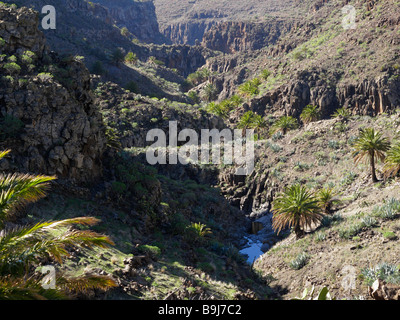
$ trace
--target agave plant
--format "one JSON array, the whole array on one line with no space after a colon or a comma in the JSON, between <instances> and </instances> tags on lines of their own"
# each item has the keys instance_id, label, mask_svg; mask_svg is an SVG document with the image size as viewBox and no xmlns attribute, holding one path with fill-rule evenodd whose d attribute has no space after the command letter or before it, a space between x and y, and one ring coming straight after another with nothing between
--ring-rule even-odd
<instances>
[{"instance_id":1,"label":"agave plant","mask_svg":"<svg viewBox=\"0 0 400 320\"><path fill-rule=\"evenodd\" d=\"M361 130L359 136L355 142L354 147L355 151L353 153L354 160L356 164L363 160L369 161L371 170L372 181L377 182L378 180L376 174L375 163L377 159L383 161L385 158L385 152L389 150L390 146L389 140L380 132L375 131L373 128L366 128Z\"/></svg>"},{"instance_id":2,"label":"agave plant","mask_svg":"<svg viewBox=\"0 0 400 320\"><path fill-rule=\"evenodd\" d=\"M272 225L273 229L279 234L285 227L293 227L297 238L303 237L306 226L307 227L311 227L313 223L319 223L323 217L318 198L305 187L298 184L285 189L273 202L272 209L273 214Z\"/></svg>"},{"instance_id":3,"label":"agave plant","mask_svg":"<svg viewBox=\"0 0 400 320\"><path fill-rule=\"evenodd\" d=\"M316 121L320 119L320 111L318 107L313 105L307 105L303 110L300 116L300 118L305 124Z\"/></svg>"},{"instance_id":4,"label":"agave plant","mask_svg":"<svg viewBox=\"0 0 400 320\"><path fill-rule=\"evenodd\" d=\"M398 142L389 149L386 156L385 160L384 171L384 176L387 178L397 176L400 170L400 142Z\"/></svg>"},{"instance_id":5,"label":"agave plant","mask_svg":"<svg viewBox=\"0 0 400 320\"><path fill-rule=\"evenodd\" d=\"M57 288L44 290L42 286L42 280L38 274L32 271L36 267L43 261L53 260L58 263L62 263L64 258L69 256L68 248L79 247L104 247L114 244L108 237L89 230L72 229L72 226L77 225L91 226L99 222L97 218L87 217L81 217L57 221L43 222L30 226L24 226L10 227L6 226L6 222L14 217L16 212L24 205L34 202L44 197L51 181L57 178L49 176L36 176L14 173L15 174L0 174L0 299L56 299L69 297L73 292L85 290L91 288L100 288L104 289L115 286L115 282L109 277L90 275L73 278L67 277L59 271L56 278ZM0 159L6 156L10 151L8 150L0 153Z\"/></svg>"}]
</instances>

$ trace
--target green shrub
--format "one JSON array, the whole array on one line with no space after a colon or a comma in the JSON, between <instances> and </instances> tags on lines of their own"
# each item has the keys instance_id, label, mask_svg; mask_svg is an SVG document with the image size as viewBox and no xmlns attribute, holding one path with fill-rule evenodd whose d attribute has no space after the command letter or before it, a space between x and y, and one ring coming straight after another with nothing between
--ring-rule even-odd
<instances>
[{"instance_id":1,"label":"green shrub","mask_svg":"<svg viewBox=\"0 0 400 320\"><path fill-rule=\"evenodd\" d=\"M138 249L139 251L149 255L153 258L154 258L158 257L161 253L161 249L159 247L150 245L142 245L138 247Z\"/></svg>"},{"instance_id":2,"label":"green shrub","mask_svg":"<svg viewBox=\"0 0 400 320\"><path fill-rule=\"evenodd\" d=\"M31 51L25 51L21 56L21 60L25 65L29 65L33 63L33 62L36 58L36 54Z\"/></svg>"},{"instance_id":3,"label":"green shrub","mask_svg":"<svg viewBox=\"0 0 400 320\"><path fill-rule=\"evenodd\" d=\"M318 107L313 105L307 105L303 110L300 116L300 118L305 124L316 121L320 119L320 111Z\"/></svg>"},{"instance_id":4,"label":"green shrub","mask_svg":"<svg viewBox=\"0 0 400 320\"><path fill-rule=\"evenodd\" d=\"M189 91L187 95L191 101L195 104L199 104L200 102L200 98L196 91Z\"/></svg>"},{"instance_id":5,"label":"green shrub","mask_svg":"<svg viewBox=\"0 0 400 320\"><path fill-rule=\"evenodd\" d=\"M187 78L187 82L192 86L196 86L206 81L210 75L210 71L208 69L204 68L201 69L196 71L196 72L189 74L189 76Z\"/></svg>"},{"instance_id":6,"label":"green shrub","mask_svg":"<svg viewBox=\"0 0 400 320\"><path fill-rule=\"evenodd\" d=\"M283 150L283 147L277 144L270 144L270 146L269 146L271 150L275 153L277 153Z\"/></svg>"},{"instance_id":7,"label":"green shrub","mask_svg":"<svg viewBox=\"0 0 400 320\"><path fill-rule=\"evenodd\" d=\"M271 71L270 71L266 69L264 69L261 73L261 78L264 80L268 80L269 76L271 75Z\"/></svg>"},{"instance_id":8,"label":"green shrub","mask_svg":"<svg viewBox=\"0 0 400 320\"><path fill-rule=\"evenodd\" d=\"M351 116L351 114L349 110L344 107L341 107L334 112L332 116L334 118L340 118L344 120L346 120L350 118Z\"/></svg>"},{"instance_id":9,"label":"green shrub","mask_svg":"<svg viewBox=\"0 0 400 320\"><path fill-rule=\"evenodd\" d=\"M13 62L9 62L11 63L6 63L3 67L7 72L10 75L19 74L20 70L21 72L21 68L17 63Z\"/></svg>"},{"instance_id":10,"label":"green shrub","mask_svg":"<svg viewBox=\"0 0 400 320\"><path fill-rule=\"evenodd\" d=\"M397 239L397 237L395 233L391 231L385 231L387 232L383 232L383 234L382 234L384 238L391 240L393 240Z\"/></svg>"},{"instance_id":11,"label":"green shrub","mask_svg":"<svg viewBox=\"0 0 400 320\"><path fill-rule=\"evenodd\" d=\"M374 215L385 220L390 220L395 219L400 211L400 201L394 198L390 198L390 199L384 201L384 204L381 206L376 206L373 210L373 215Z\"/></svg>"},{"instance_id":12,"label":"green shrub","mask_svg":"<svg viewBox=\"0 0 400 320\"><path fill-rule=\"evenodd\" d=\"M200 262L202 263L198 263L197 267L203 271L204 272L210 274L215 272L215 269L214 268L210 263L206 262Z\"/></svg>"},{"instance_id":13,"label":"green shrub","mask_svg":"<svg viewBox=\"0 0 400 320\"><path fill-rule=\"evenodd\" d=\"M370 216L365 216L367 217L363 217L361 220L362 225L368 228L370 228L376 225L377 223L376 219L374 219L374 218Z\"/></svg>"},{"instance_id":14,"label":"green shrub","mask_svg":"<svg viewBox=\"0 0 400 320\"><path fill-rule=\"evenodd\" d=\"M206 239L208 236L212 234L211 229L206 226L206 225L199 222L200 223L192 223L188 226L186 228L185 232L186 240L193 243L203 243Z\"/></svg>"},{"instance_id":15,"label":"green shrub","mask_svg":"<svg viewBox=\"0 0 400 320\"><path fill-rule=\"evenodd\" d=\"M43 72L41 73L40 73L36 76L42 81L51 81L49 80L53 79L54 76L50 73Z\"/></svg>"},{"instance_id":16,"label":"green shrub","mask_svg":"<svg viewBox=\"0 0 400 320\"><path fill-rule=\"evenodd\" d=\"M323 232L318 232L315 236L315 238L314 238L316 242L321 242L326 240L326 234Z\"/></svg>"}]
</instances>

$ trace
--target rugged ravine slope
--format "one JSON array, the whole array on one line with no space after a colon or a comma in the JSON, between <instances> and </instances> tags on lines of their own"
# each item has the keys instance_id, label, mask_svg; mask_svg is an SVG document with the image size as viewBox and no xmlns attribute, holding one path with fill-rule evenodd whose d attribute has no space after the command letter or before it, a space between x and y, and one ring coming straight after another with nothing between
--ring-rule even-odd
<instances>
[{"instance_id":1,"label":"rugged ravine slope","mask_svg":"<svg viewBox=\"0 0 400 320\"><path fill-rule=\"evenodd\" d=\"M122 6L123 1L119 3L107 1L96 3L83 0L70 0L64 1L58 0L51 3L56 10L57 24L55 30L42 30L45 34L50 48L57 51L60 55L72 55L84 57L84 63L91 72L101 76L104 81L112 81L126 88L135 86L135 91L151 96L162 97L183 101L187 100L181 92L181 88L187 75L204 65L206 58L215 55L212 51L200 47L156 45L165 42L159 32L153 4L149 2L131 2L128 10L124 11ZM48 3L43 0L28 1L24 0L10 1L6 3L15 3L19 6L27 6L39 11ZM135 55L138 63L124 64L123 60L130 51Z\"/></svg>"},{"instance_id":2,"label":"rugged ravine slope","mask_svg":"<svg viewBox=\"0 0 400 320\"><path fill-rule=\"evenodd\" d=\"M108 9L110 17L114 19L116 24L120 29L125 28L139 40L148 43L160 44L169 42L160 32L155 10L154 3L150 1L113 0L97 0L92 2L100 4Z\"/></svg>"},{"instance_id":3,"label":"rugged ravine slope","mask_svg":"<svg viewBox=\"0 0 400 320\"><path fill-rule=\"evenodd\" d=\"M238 252L237 244L245 225L244 215L229 204L214 186L216 179L215 167L150 167L138 149L119 150L118 134L124 146L140 145L143 141L142 133L148 130L151 123L167 121L164 117L182 118L197 130L199 117L205 126L223 127L223 121L195 108L184 110L187 105L146 97L126 91L116 84L108 83L99 84L95 93L91 91L90 74L79 57L61 57L46 48L44 34L38 29L39 13L31 9L0 4L0 37L1 51L0 72L2 85L0 91L0 137L2 149L12 149L11 156L0 163L3 172L24 172L34 174L55 174L58 179L52 186L49 196L20 212L12 222L11 227L51 220L84 216L95 216L103 222L93 229L110 236L116 245L108 249L71 251L64 267L51 259L42 263L51 263L73 275L96 274L111 276L119 286L107 292L89 290L77 298L91 299L260 299L272 296L274 292L268 287L268 281L254 272ZM125 126L127 121L136 120L142 132L131 140L134 126ZM152 111L154 118L150 119L145 114L147 109ZM118 130L116 137L110 129Z\"/></svg>"},{"instance_id":4,"label":"rugged ravine slope","mask_svg":"<svg viewBox=\"0 0 400 320\"><path fill-rule=\"evenodd\" d=\"M227 1L223 0L217 1L200 0L184 2L180 1L156 0L155 3L157 15L161 30L167 38L171 39L172 43L185 43L193 45L197 42L202 42L203 36L215 27L218 28L224 28L224 22L243 22L256 27L258 22L262 23L271 19L273 24L274 18L283 18L288 22L298 18L311 9L308 1L284 0L286 1L241 1L235 0ZM258 36L267 35L267 33L259 29ZM232 32L232 36L235 34L233 26L228 32ZM211 32L208 37L212 36Z\"/></svg>"},{"instance_id":5,"label":"rugged ravine slope","mask_svg":"<svg viewBox=\"0 0 400 320\"><path fill-rule=\"evenodd\" d=\"M242 54L227 55L207 61L210 71L222 73L210 80L218 89L220 93L219 99L223 100L237 92L238 86L246 81L256 77L260 78L263 70L269 70L269 77L259 86L257 94L251 96L247 103L249 108L264 116L278 111L289 115L298 116L306 105L314 104L320 107L326 117L340 106L348 107L353 113L374 114L395 109L399 104L398 88L399 41L399 8L394 1L347 1L348 5L353 5L356 10L357 28L347 30L343 28L342 1L321 4L318 9L307 15L300 26L290 31L278 40L277 44L261 50Z\"/></svg>"},{"instance_id":6,"label":"rugged ravine slope","mask_svg":"<svg viewBox=\"0 0 400 320\"><path fill-rule=\"evenodd\" d=\"M290 298L301 293L304 287L326 285L340 298L368 297L362 269L383 262L398 265L398 210L390 220L381 217L379 207L398 193L397 179L370 184L364 165L355 166L350 151L359 129L368 126L379 128L394 141L398 138L392 134L398 131L399 83L399 8L396 1L287 1L291 5L301 7L306 14L300 24L288 27L275 44L261 50L247 51L247 40L239 41L244 33L220 43L238 44L231 54L218 54L199 46L166 46L135 44L127 37L120 43L124 50L133 50L140 59L134 66L121 62L114 64L115 76L132 71L148 91L139 94L125 90L105 77L91 77L77 53L83 51L85 41L67 47L74 54L62 57L46 48L43 34L38 31L38 14L28 8L16 9L0 5L3 23L0 28L2 86L0 92L2 147L13 149L13 157L2 163L2 169L59 175L64 181L49 198L30 208L22 222L96 213L104 222L98 230L111 234L117 245L112 251L76 252L67 267L72 274L94 271L116 277L120 286L107 297L137 299L259 299ZM167 129L169 121L178 120L181 128L208 129L236 128L247 110L258 114L264 121L257 131L255 172L245 178L234 175L234 167L205 164L148 166L144 155L145 135L153 126ZM296 182L315 188L334 185L343 195L343 206L336 208L341 215L329 218L321 228L298 241L288 232L265 240L266 254L255 264L256 271L247 264L237 250L250 226L247 215L254 219L268 210L277 192ZM268 130L281 115L293 115L296 119L308 103L320 107L324 119L288 133L269 136ZM358 30L344 30L341 24L343 4L353 4L358 11ZM209 71L198 86L193 83L192 98L181 89L189 84L184 77L205 64ZM242 101L218 117L207 103L226 107L223 101L236 93L243 95ZM341 286L346 266L350 266L356 275L355 290L348 292ZM256 93L249 94L238 88L256 76L260 78ZM89 3L71 1L77 14L83 7L83 20L90 16ZM94 34L93 28L84 28L86 37L94 36L93 49L101 48L101 32ZM329 120L333 112L344 105L354 116ZM106 36L121 39L121 33L97 19L91 20L102 24ZM297 270L290 263L304 252L309 263ZM216 98L195 96L211 88ZM116 43L106 42L108 50L115 48ZM281 6L275 15L283 15ZM108 298L94 293L94 298ZM235 24L222 21L221 26ZM158 99L155 91L163 91ZM59 6L69 12L60 1ZM90 82L96 90L92 94ZM72 182L81 182L78 188Z\"/></svg>"},{"instance_id":7,"label":"rugged ravine slope","mask_svg":"<svg viewBox=\"0 0 400 320\"><path fill-rule=\"evenodd\" d=\"M333 208L332 214L325 217L320 225L310 230L305 237L299 240L290 232L282 232L280 240L266 234L265 243L269 249L255 264L255 268L266 274L270 274L275 280L270 284L272 288L278 288L282 298L287 299L301 296L304 289L314 287L319 290L326 285L335 299L371 299L368 288L375 279L372 270L383 264L397 268L399 264L399 208L395 206L399 199L399 178L384 179L382 172L383 164L379 163L377 167L380 182L372 183L368 165L363 163L355 165L353 160L354 142L359 133L359 129L369 127L379 131L393 143L398 142L399 114L398 110L391 115L383 114L376 117L364 116L354 116L346 120L339 118L314 122L299 129L291 131L285 136L276 135L266 141L259 141L259 151L262 158L257 169L259 175L264 174L269 180L267 191L274 193L272 198L285 187L299 183L314 191L324 187L334 188L342 202ZM387 216L383 213L389 206L393 216ZM264 198L260 193L259 198L264 199L266 207L269 201L265 193ZM301 260L298 256L303 256L303 265L295 265ZM394 293L390 297L395 299Z\"/></svg>"},{"instance_id":8,"label":"rugged ravine slope","mask_svg":"<svg viewBox=\"0 0 400 320\"><path fill-rule=\"evenodd\" d=\"M1 7L0 39L2 39L1 54L2 77L0 90L1 120L1 133L4 147L13 149L12 159L3 161L3 169L10 169L16 166L26 172L41 172L45 174L55 174L82 182L99 178L102 173L101 159L106 147L106 138L101 116L94 103L94 98L90 89L90 73L78 59L62 59L55 54L51 54L46 46L43 33L38 32L39 15L31 9L23 8L17 10Z\"/></svg>"}]
</instances>

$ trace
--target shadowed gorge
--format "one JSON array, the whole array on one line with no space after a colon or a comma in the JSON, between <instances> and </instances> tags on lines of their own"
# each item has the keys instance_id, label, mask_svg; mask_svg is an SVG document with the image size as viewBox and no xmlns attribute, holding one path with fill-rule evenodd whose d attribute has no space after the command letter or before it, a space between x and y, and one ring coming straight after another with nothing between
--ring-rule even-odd
<instances>
[{"instance_id":1,"label":"shadowed gorge","mask_svg":"<svg viewBox=\"0 0 400 320\"><path fill-rule=\"evenodd\" d=\"M397 300L399 295L400 173L400 7L396 0L219 1L53 0L56 16L40 11L48 3L43 0L0 1L0 191L0 299L157 300L309 300ZM43 267L56 270L55 287L47 291L41 285ZM42 21L54 18L56 29L45 29Z\"/></svg>"}]
</instances>

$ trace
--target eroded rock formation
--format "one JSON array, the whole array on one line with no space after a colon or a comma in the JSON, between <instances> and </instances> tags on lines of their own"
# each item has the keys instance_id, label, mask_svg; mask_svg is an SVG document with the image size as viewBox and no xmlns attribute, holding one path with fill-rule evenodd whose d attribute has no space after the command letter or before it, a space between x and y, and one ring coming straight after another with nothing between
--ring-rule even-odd
<instances>
[{"instance_id":1,"label":"eroded rock formation","mask_svg":"<svg viewBox=\"0 0 400 320\"><path fill-rule=\"evenodd\" d=\"M4 55L1 71L0 101L2 141L3 148L12 148L12 157L3 162L2 169L9 169L16 165L19 170L36 173L53 174L80 182L96 179L102 172L101 157L105 149L106 140L100 115L95 107L90 89L90 74L81 62L75 58L61 59L56 54L47 52L43 35L38 29L39 20L37 12L27 8L13 9L2 7L0 11L0 37L5 41L0 51ZM23 54L32 56L32 63L26 65ZM10 68L9 61L13 61L19 68ZM18 126L18 130L10 131L10 125Z\"/></svg>"}]
</instances>

